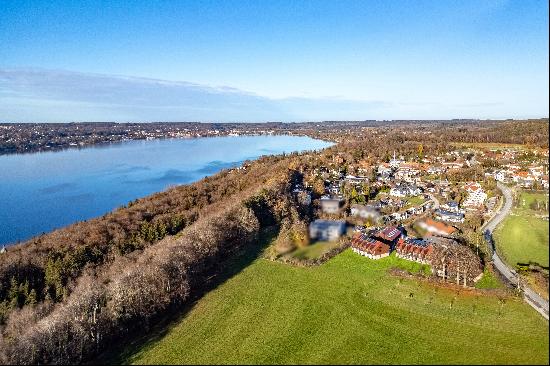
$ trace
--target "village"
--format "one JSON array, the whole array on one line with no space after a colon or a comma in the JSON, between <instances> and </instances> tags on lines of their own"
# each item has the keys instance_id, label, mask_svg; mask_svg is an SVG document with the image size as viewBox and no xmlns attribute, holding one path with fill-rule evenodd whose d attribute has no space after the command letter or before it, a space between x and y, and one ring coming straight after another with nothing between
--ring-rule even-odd
<instances>
[{"instance_id":1,"label":"village","mask_svg":"<svg viewBox=\"0 0 550 366\"><path fill-rule=\"evenodd\" d=\"M374 260L386 257L393 253L398 257L430 266L432 274L443 280L466 286L473 286L483 275L483 254L486 248L481 236L483 225L498 211L503 199L496 185L496 181L523 189L548 190L548 151L524 151L511 148L489 149L460 148L438 156L407 159L394 153L388 161L380 161L373 164L362 162L352 165L336 154L331 164L317 167L299 183L293 187L293 195L298 198L302 205L312 205L317 213L316 218L309 225L309 239L313 242L325 242L346 241L356 254ZM468 175L475 168L484 174ZM322 179L322 191L318 186Z\"/></svg>"}]
</instances>

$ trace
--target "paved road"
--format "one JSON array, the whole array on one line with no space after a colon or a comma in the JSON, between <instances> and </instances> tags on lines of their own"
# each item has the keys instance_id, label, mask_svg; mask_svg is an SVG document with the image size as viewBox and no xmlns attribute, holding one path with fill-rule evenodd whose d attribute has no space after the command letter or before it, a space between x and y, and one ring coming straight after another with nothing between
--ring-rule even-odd
<instances>
[{"instance_id":1,"label":"paved road","mask_svg":"<svg viewBox=\"0 0 550 366\"><path fill-rule=\"evenodd\" d=\"M440 204L439 200L432 194L430 193L428 193L428 195L430 198L434 203L433 209L435 210L439 208Z\"/></svg>"},{"instance_id":2,"label":"paved road","mask_svg":"<svg viewBox=\"0 0 550 366\"><path fill-rule=\"evenodd\" d=\"M497 186L502 192L505 200L504 204L500 209L486 225L484 225L484 235L493 254L492 257L494 267L512 284L519 287L523 292L524 296L524 300L528 303L545 318L549 319L549 302L543 298L525 284L521 282L520 278L513 268L509 267L499 256L496 251L492 233L501 221L510 213L512 206L512 194L511 189L498 181Z\"/></svg>"}]
</instances>

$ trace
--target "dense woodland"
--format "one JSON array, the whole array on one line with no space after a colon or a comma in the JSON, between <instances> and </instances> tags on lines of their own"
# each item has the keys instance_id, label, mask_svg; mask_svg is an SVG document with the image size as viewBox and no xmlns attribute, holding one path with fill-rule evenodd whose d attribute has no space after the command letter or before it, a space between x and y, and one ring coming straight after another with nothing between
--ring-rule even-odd
<instances>
[{"instance_id":1,"label":"dense woodland","mask_svg":"<svg viewBox=\"0 0 550 366\"><path fill-rule=\"evenodd\" d=\"M461 122L406 122L384 125L347 124L317 129L310 127L302 129L304 134L340 142L325 151L269 157L246 163L239 169L226 170L193 184L176 187L135 201L101 217L72 225L12 247L0 257L0 363L82 363L100 354L106 347L130 336L138 329L145 330L157 319L177 312L192 296L200 293L206 281L217 273L235 253L248 250L264 230L278 230L280 242L317 215L314 210L303 208L290 193L294 183L310 175L316 167L336 164L353 169L362 164L389 158L394 151L407 157L446 152L453 148L448 142L478 143L482 142L523 144L548 148L548 119L536 121L508 121L483 123Z\"/></svg>"}]
</instances>

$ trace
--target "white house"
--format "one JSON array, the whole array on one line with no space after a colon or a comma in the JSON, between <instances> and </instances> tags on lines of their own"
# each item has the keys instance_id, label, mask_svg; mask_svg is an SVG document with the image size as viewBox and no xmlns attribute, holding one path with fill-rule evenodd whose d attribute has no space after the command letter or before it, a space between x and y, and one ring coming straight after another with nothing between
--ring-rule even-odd
<instances>
[{"instance_id":1,"label":"white house","mask_svg":"<svg viewBox=\"0 0 550 366\"><path fill-rule=\"evenodd\" d=\"M377 173L381 175L388 175L392 173L392 170L389 164L385 163L383 163L378 166Z\"/></svg>"},{"instance_id":2,"label":"white house","mask_svg":"<svg viewBox=\"0 0 550 366\"><path fill-rule=\"evenodd\" d=\"M464 222L464 214L462 213L456 212L452 212L444 210L439 209L435 211L436 218L439 220L445 221L449 222L460 223Z\"/></svg>"},{"instance_id":3,"label":"white house","mask_svg":"<svg viewBox=\"0 0 550 366\"><path fill-rule=\"evenodd\" d=\"M493 173L494 180L501 182L506 182L507 180L506 174L505 171L501 170L498 170Z\"/></svg>"},{"instance_id":4,"label":"white house","mask_svg":"<svg viewBox=\"0 0 550 366\"><path fill-rule=\"evenodd\" d=\"M399 197L416 196L422 193L421 189L414 185L405 184L401 184L391 189L389 194L392 196Z\"/></svg>"},{"instance_id":5,"label":"white house","mask_svg":"<svg viewBox=\"0 0 550 366\"><path fill-rule=\"evenodd\" d=\"M360 217L364 219L370 219L377 220L381 217L380 211L376 206L372 205L367 205L355 204L351 206L351 215Z\"/></svg>"},{"instance_id":6,"label":"white house","mask_svg":"<svg viewBox=\"0 0 550 366\"><path fill-rule=\"evenodd\" d=\"M464 210L462 210L457 202L453 201L449 201L441 205L441 209L442 209L449 212L458 213L464 213Z\"/></svg>"},{"instance_id":7,"label":"white house","mask_svg":"<svg viewBox=\"0 0 550 366\"><path fill-rule=\"evenodd\" d=\"M480 184L475 182L467 184L464 188L468 192L468 196L462 205L467 209L477 209L481 207L485 201L487 197L487 195L484 191Z\"/></svg>"},{"instance_id":8,"label":"white house","mask_svg":"<svg viewBox=\"0 0 550 366\"><path fill-rule=\"evenodd\" d=\"M345 232L346 225L345 221L339 220L322 220L318 219L311 223L309 227L309 235L311 239L330 241L336 240L342 236Z\"/></svg>"}]
</instances>

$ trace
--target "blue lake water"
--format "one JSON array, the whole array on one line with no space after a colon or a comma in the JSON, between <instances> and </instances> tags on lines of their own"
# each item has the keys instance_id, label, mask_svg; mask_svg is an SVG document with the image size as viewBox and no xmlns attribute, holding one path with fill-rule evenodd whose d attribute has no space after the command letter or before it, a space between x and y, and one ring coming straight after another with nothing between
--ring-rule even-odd
<instances>
[{"instance_id":1,"label":"blue lake water","mask_svg":"<svg viewBox=\"0 0 550 366\"><path fill-rule=\"evenodd\" d=\"M99 216L134 199L163 190L172 185L191 183L226 168L239 166L243 161L265 155L322 149L332 144L327 142L306 137L288 136L241 136L191 139L174 139L139 141L132 141L64 151L0 156L0 245L13 243L79 221Z\"/></svg>"}]
</instances>

